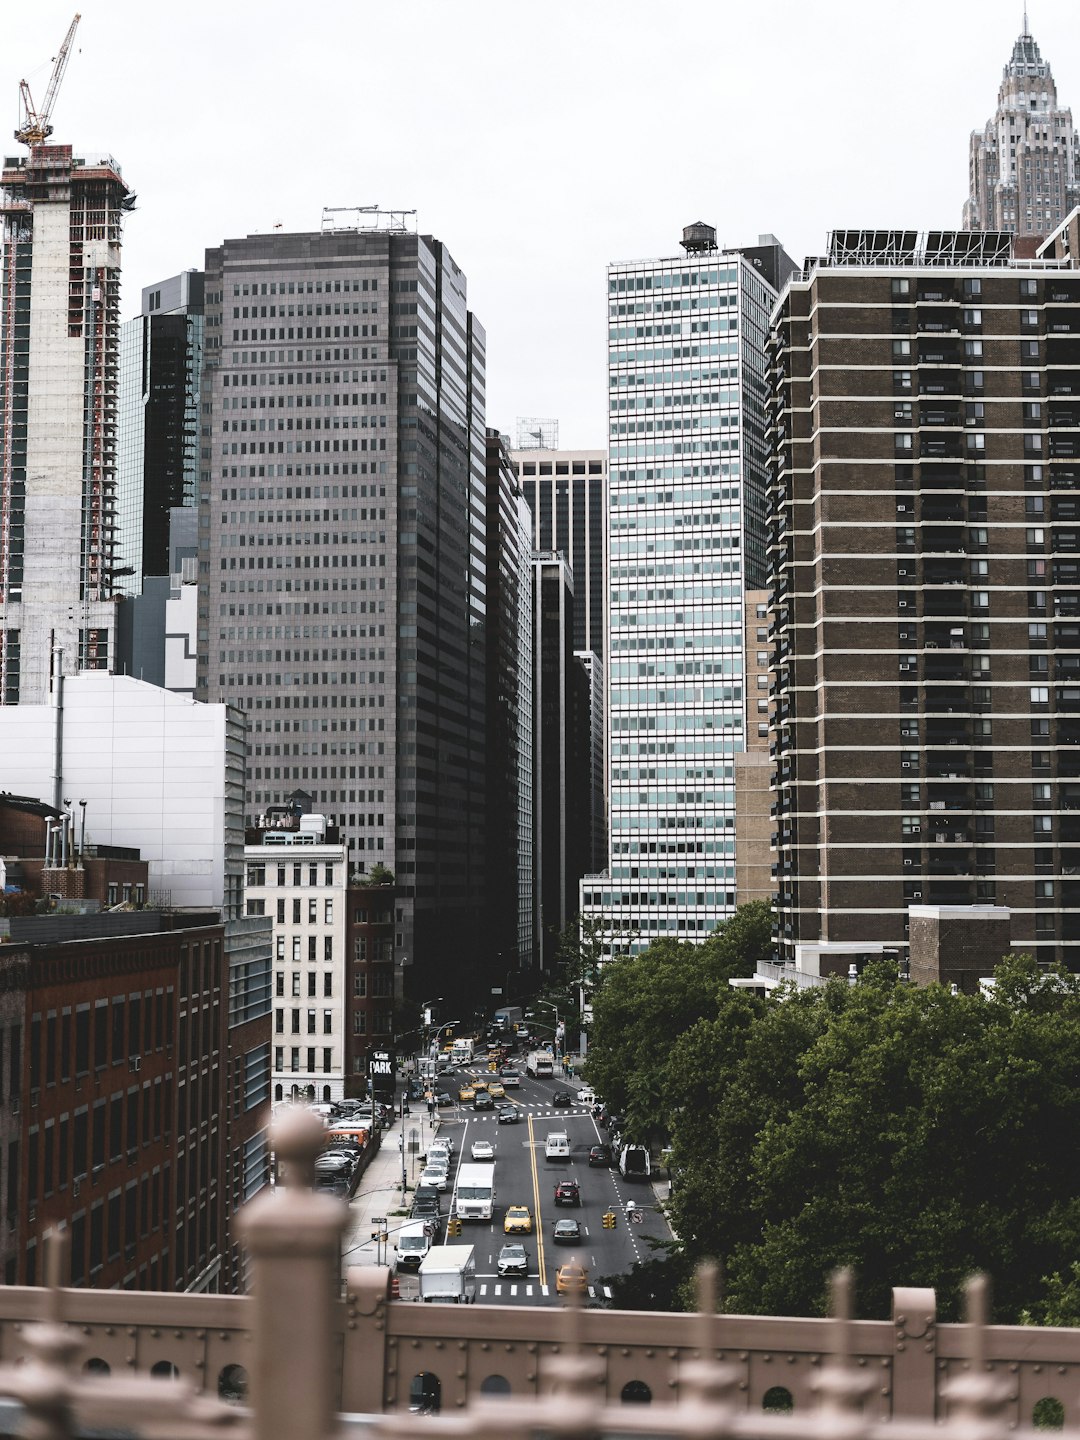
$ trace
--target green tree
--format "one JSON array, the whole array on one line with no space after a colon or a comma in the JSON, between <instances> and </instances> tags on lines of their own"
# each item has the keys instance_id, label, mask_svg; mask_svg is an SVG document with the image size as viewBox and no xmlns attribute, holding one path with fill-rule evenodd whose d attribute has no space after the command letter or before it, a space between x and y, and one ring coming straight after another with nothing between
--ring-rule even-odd
<instances>
[{"instance_id":1,"label":"green tree","mask_svg":"<svg viewBox=\"0 0 1080 1440\"><path fill-rule=\"evenodd\" d=\"M674 1223L691 1259L714 1254L726 1264L728 1309L769 1313L822 1313L825 1276L836 1263L852 1263L858 1272L862 1313L885 1315L894 1284L933 1285L945 1315L956 1314L961 1280L975 1267L992 1271L997 1311L1005 1320L1066 1310L1074 1297L1062 1280L1080 1246L1080 1164L1069 1138L1080 1114L1080 981L1064 974L1043 975L1023 957L1002 965L993 999L952 995L945 988L901 985L888 967L871 967L855 987L841 981L763 1001L735 995L716 1016L687 1028L671 1059L667 1079L685 1100L674 1116Z\"/></svg>"},{"instance_id":2,"label":"green tree","mask_svg":"<svg viewBox=\"0 0 1080 1440\"><path fill-rule=\"evenodd\" d=\"M669 1134L675 1109L683 1100L672 1089L667 1071L677 1040L702 1019L714 1018L733 995L728 982L734 975L751 975L758 960L768 954L771 944L771 912L765 903L744 906L701 945L667 939L654 941L639 954L610 961L603 965L593 997L593 1016L585 1075L612 1108L626 1115L628 1133L645 1142Z\"/></svg>"}]
</instances>

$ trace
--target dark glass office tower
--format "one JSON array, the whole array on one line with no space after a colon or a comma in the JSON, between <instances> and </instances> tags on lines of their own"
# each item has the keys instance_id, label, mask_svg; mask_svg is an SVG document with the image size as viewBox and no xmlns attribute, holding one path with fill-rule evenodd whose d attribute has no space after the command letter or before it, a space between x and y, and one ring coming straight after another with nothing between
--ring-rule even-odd
<instances>
[{"instance_id":1,"label":"dark glass office tower","mask_svg":"<svg viewBox=\"0 0 1080 1440\"><path fill-rule=\"evenodd\" d=\"M399 884L394 944L400 973L418 990L455 971L464 1003L479 936L483 902L485 562L484 332L467 307L465 277L439 240L390 227L230 239L206 255L206 343L200 513L199 696L235 702L249 715L251 747L246 810L249 822L299 789L343 831L354 872L385 864Z\"/></svg>"},{"instance_id":2,"label":"dark glass office tower","mask_svg":"<svg viewBox=\"0 0 1080 1440\"><path fill-rule=\"evenodd\" d=\"M142 594L144 577L169 575L169 509L196 504L199 458L200 391L204 334L203 298L204 275L193 269L142 289L141 314L122 324L120 342L120 395L117 506L118 590L130 595Z\"/></svg>"}]
</instances>

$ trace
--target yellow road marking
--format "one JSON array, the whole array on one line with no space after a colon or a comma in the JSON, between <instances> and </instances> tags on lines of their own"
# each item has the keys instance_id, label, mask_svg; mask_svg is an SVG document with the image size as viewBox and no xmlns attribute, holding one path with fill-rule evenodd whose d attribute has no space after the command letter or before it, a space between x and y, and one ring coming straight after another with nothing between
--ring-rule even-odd
<instances>
[{"instance_id":1,"label":"yellow road marking","mask_svg":"<svg viewBox=\"0 0 1080 1440\"><path fill-rule=\"evenodd\" d=\"M546 1285L546 1275L543 1234L543 1225L540 1207L540 1196L536 1152L536 1144L533 1125L533 1117L531 1112L528 1116L528 1131L529 1137L528 1146L533 1180L535 1215L535 1231L537 1243L537 1260L540 1285Z\"/></svg>"}]
</instances>

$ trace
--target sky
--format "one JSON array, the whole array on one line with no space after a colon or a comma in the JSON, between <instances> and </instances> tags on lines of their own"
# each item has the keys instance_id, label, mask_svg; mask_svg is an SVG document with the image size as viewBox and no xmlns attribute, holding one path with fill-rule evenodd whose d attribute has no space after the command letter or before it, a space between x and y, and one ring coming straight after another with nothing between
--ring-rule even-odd
<instances>
[{"instance_id":1,"label":"sky","mask_svg":"<svg viewBox=\"0 0 1080 1440\"><path fill-rule=\"evenodd\" d=\"M325 206L416 210L415 226L442 239L468 277L469 304L488 332L487 422L514 437L518 416L558 418L563 447L600 448L606 443L606 264L678 253L683 226L701 219L716 226L721 245L746 244L771 231L797 261L823 252L831 229L862 226L958 227L967 190L968 136L993 114L1001 73L1023 24L1022 0L832 0L828 5L792 0L385 0L325 0L309 7L281 1L81 0L82 17L53 117L55 142L113 154L139 201L125 228L123 317L138 313L141 287L203 262L205 248L254 232L319 230ZM74 13L73 0L5 6L0 51L0 103L17 126L21 78L41 104L55 56ZM1073 0L1030 0L1029 26L1057 81L1059 102L1080 109L1080 39Z\"/></svg>"}]
</instances>

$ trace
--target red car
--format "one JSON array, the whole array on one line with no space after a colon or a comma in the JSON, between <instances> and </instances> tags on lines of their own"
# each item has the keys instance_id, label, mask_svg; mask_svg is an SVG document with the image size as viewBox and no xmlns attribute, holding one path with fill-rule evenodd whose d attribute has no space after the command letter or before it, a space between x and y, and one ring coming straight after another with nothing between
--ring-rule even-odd
<instances>
[{"instance_id":1,"label":"red car","mask_svg":"<svg viewBox=\"0 0 1080 1440\"><path fill-rule=\"evenodd\" d=\"M581 1206L579 1183L572 1180L565 1180L557 1183L554 1188L554 1201L556 1205L568 1205Z\"/></svg>"}]
</instances>

